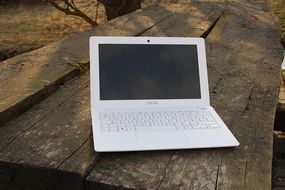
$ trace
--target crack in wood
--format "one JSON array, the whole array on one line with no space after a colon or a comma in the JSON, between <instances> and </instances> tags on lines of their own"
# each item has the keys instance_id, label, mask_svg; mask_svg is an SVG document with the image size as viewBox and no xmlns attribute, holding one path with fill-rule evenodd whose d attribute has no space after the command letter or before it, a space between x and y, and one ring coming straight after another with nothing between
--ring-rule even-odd
<instances>
[{"instance_id":1,"label":"crack in wood","mask_svg":"<svg viewBox=\"0 0 285 190\"><path fill-rule=\"evenodd\" d=\"M154 189L156 190L159 189L159 188L162 184L163 180L164 180L167 173L167 171L170 165L172 164L173 160L174 159L172 159L175 154L178 152L176 151L172 154L171 154L170 158L167 162L165 168L163 172L162 177L158 184Z\"/></svg>"},{"instance_id":2,"label":"crack in wood","mask_svg":"<svg viewBox=\"0 0 285 190\"><path fill-rule=\"evenodd\" d=\"M247 170L248 160L246 160L245 166L244 179L245 190L246 190L247 187L246 186Z\"/></svg>"},{"instance_id":3,"label":"crack in wood","mask_svg":"<svg viewBox=\"0 0 285 190\"><path fill-rule=\"evenodd\" d=\"M155 26L160 23L172 16L172 14L169 15L164 18L163 18L155 23L144 30L133 36L140 36Z\"/></svg>"},{"instance_id":4,"label":"crack in wood","mask_svg":"<svg viewBox=\"0 0 285 190\"><path fill-rule=\"evenodd\" d=\"M81 177L82 181L82 189L85 190L87 189L87 185L86 184L87 178L95 166L101 159L103 155L103 153L98 153L94 158L93 156L92 162L86 167L85 171ZM57 169L63 164L70 158L81 148L91 139L92 141L92 134L90 131L90 134L86 140L75 150L60 163L56 168Z\"/></svg>"},{"instance_id":5,"label":"crack in wood","mask_svg":"<svg viewBox=\"0 0 285 190\"><path fill-rule=\"evenodd\" d=\"M85 143L89 140L91 136L91 131L87 139L85 139L83 143L80 145L78 146L80 147L78 147L70 154L64 159L60 162L56 168L57 169L67 160L75 154Z\"/></svg>"},{"instance_id":6,"label":"crack in wood","mask_svg":"<svg viewBox=\"0 0 285 190\"><path fill-rule=\"evenodd\" d=\"M89 69L90 65L90 61L85 61L87 62L78 62L72 63L68 62L67 64L68 64L73 67L75 67L80 70L80 72L86 73Z\"/></svg>"},{"instance_id":7,"label":"crack in wood","mask_svg":"<svg viewBox=\"0 0 285 190\"><path fill-rule=\"evenodd\" d=\"M246 104L244 109L242 113L244 114L245 112L249 110L250 104L252 100L252 96L254 87L254 85L252 85L249 96L248 96Z\"/></svg>"},{"instance_id":8,"label":"crack in wood","mask_svg":"<svg viewBox=\"0 0 285 190\"><path fill-rule=\"evenodd\" d=\"M220 170L221 166L223 162L223 154L222 154L220 163L219 163L216 176L215 186L215 190L219 189L218 188L218 182Z\"/></svg>"},{"instance_id":9,"label":"crack in wood","mask_svg":"<svg viewBox=\"0 0 285 190\"><path fill-rule=\"evenodd\" d=\"M102 159L104 153L98 153L97 155L86 169L86 171L82 177L83 179L82 187L83 185L83 190L86 190L87 188L87 178L90 174L97 163L100 162L101 158ZM113 188L116 188L114 185ZM92 136L93 135L89 136L92 137Z\"/></svg>"},{"instance_id":10,"label":"crack in wood","mask_svg":"<svg viewBox=\"0 0 285 190\"><path fill-rule=\"evenodd\" d=\"M224 13L224 11L222 12L221 13L214 21L210 26L201 36L202 38L206 39L208 35L209 35L216 25L217 23Z\"/></svg>"},{"instance_id":11,"label":"crack in wood","mask_svg":"<svg viewBox=\"0 0 285 190\"><path fill-rule=\"evenodd\" d=\"M211 93L217 94L217 90L216 92L218 86L223 79L225 77L222 75L217 81L212 89L210 93Z\"/></svg>"}]
</instances>

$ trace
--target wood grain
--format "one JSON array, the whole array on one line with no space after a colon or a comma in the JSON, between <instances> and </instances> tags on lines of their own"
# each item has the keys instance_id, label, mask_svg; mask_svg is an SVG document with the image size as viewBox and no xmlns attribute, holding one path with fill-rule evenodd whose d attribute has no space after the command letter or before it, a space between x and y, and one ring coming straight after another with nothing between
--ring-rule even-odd
<instances>
[{"instance_id":1,"label":"wood grain","mask_svg":"<svg viewBox=\"0 0 285 190\"><path fill-rule=\"evenodd\" d=\"M11 185L18 187L22 186L28 189L33 187L33 182L47 179L47 182L43 181L43 189L47 187L55 189L59 189L63 186L54 187L54 184L60 184L64 180L67 184L71 178L73 185L67 186L71 189L77 189L82 185L84 178L84 174L88 171L90 166L96 158L96 154L93 150L93 146L90 140L91 130L89 91L88 85L89 81L88 73L70 83L64 93L70 93L68 98L56 105L54 105L54 100L59 97L62 97L63 93L59 93L49 97L46 101L40 104L38 109L35 109L27 115L31 118L36 118L41 110L45 105L49 105L49 103L55 106L49 113L39 120L34 120L32 126L30 120L25 124L26 128L19 133L0 151L1 165L1 171L8 180L13 176L15 176ZM21 122L27 117L25 113L22 118L17 119L14 123L16 127L21 128ZM0 184L4 184L11 183L11 181L5 181L1 177ZM74 92L75 85L76 83L80 85L79 89ZM13 136L9 130L10 133L5 133L6 137ZM26 172L32 175L22 175ZM14 167L19 169L10 169ZM68 174L64 176L62 173ZM10 126L9 129L15 126ZM58 91L62 91L60 88Z\"/></svg>"},{"instance_id":2,"label":"wood grain","mask_svg":"<svg viewBox=\"0 0 285 190\"><path fill-rule=\"evenodd\" d=\"M143 11L139 10L133 13L113 20L104 25L101 25L92 29L92 30L75 35L51 44L37 50L26 53L7 60L1 63L0 68L1 75L0 76L0 127L9 121L13 119L47 97L65 82L78 75L82 69L85 70L85 67L88 67L89 57L88 51L89 45L89 37L95 35L118 35L133 36L138 35L162 20L168 17L172 12L159 8L159 6L151 6Z\"/></svg>"},{"instance_id":3,"label":"wood grain","mask_svg":"<svg viewBox=\"0 0 285 190\"><path fill-rule=\"evenodd\" d=\"M270 15L250 4L246 6L236 3L229 7L212 32L206 39L213 53L209 58L209 68L219 74L221 79L213 83L218 85L212 94L211 99L221 116L231 118L227 124L237 137L241 144L236 151L223 153L222 161L219 166L219 171L217 189L271 189L272 141L272 133L279 83L280 65L282 57L281 48L279 41L279 29L276 24L276 20ZM216 81L211 74L209 80ZM223 55L223 57L214 55Z\"/></svg>"}]
</instances>

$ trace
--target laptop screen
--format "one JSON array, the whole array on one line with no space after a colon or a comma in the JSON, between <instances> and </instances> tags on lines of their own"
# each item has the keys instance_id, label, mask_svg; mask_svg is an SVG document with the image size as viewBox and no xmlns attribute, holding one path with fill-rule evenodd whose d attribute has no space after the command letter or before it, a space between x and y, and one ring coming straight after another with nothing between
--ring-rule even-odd
<instances>
[{"instance_id":1,"label":"laptop screen","mask_svg":"<svg viewBox=\"0 0 285 190\"><path fill-rule=\"evenodd\" d=\"M200 99L201 95L198 63L197 46L195 45L159 44L99 44L99 60L100 100L132 100L155 99Z\"/></svg>"}]
</instances>

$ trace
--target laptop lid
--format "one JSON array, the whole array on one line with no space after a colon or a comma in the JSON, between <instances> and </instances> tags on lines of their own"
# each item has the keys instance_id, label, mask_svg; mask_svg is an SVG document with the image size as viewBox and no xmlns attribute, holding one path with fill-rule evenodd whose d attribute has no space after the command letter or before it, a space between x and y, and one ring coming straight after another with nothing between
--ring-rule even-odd
<instances>
[{"instance_id":1,"label":"laptop lid","mask_svg":"<svg viewBox=\"0 0 285 190\"><path fill-rule=\"evenodd\" d=\"M90 38L91 102L92 109L121 108L131 108L166 107L173 106L178 107L189 106L194 107L201 106L199 107L209 106L209 99L208 80L206 63L205 44L203 38L158 37L99 37L95 36Z\"/></svg>"}]
</instances>

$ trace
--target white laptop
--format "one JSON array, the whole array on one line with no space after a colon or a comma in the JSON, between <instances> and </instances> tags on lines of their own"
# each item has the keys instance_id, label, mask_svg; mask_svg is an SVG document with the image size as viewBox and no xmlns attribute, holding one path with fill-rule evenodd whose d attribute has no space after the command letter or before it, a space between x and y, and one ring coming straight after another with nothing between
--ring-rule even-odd
<instances>
[{"instance_id":1,"label":"white laptop","mask_svg":"<svg viewBox=\"0 0 285 190\"><path fill-rule=\"evenodd\" d=\"M95 151L99 152L177 149L205 148L238 146L239 143L215 111L210 105L208 84L208 80L204 39L200 38L154 37L90 37L91 99L92 125Z\"/></svg>"}]
</instances>

